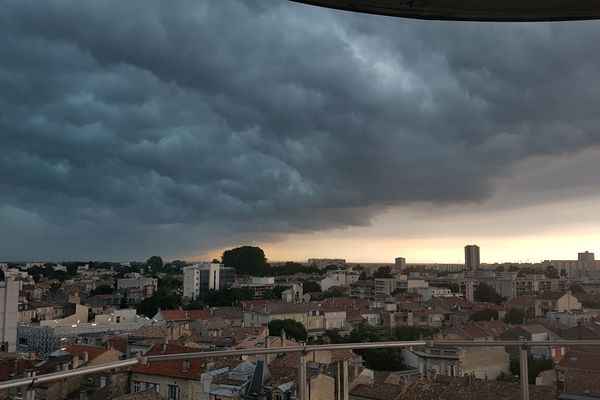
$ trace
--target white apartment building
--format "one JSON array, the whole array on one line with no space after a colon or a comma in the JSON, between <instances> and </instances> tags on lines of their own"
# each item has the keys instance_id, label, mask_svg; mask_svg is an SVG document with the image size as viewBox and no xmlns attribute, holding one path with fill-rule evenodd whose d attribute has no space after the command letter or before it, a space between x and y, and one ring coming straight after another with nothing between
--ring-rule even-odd
<instances>
[{"instance_id":1,"label":"white apartment building","mask_svg":"<svg viewBox=\"0 0 600 400\"><path fill-rule=\"evenodd\" d=\"M184 297L194 299L211 290L219 290L220 286L220 274L221 264L215 263L203 263L183 268L184 276L184 288L183 295Z\"/></svg>"},{"instance_id":2,"label":"white apartment building","mask_svg":"<svg viewBox=\"0 0 600 400\"><path fill-rule=\"evenodd\" d=\"M0 351L12 352L16 352L16 347L18 312L19 282L7 280L0 282Z\"/></svg>"}]
</instances>

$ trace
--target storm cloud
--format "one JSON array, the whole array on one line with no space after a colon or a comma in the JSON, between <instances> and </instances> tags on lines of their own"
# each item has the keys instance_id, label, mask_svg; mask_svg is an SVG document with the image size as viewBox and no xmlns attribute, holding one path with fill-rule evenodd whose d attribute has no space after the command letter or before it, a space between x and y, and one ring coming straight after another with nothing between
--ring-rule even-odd
<instances>
[{"instance_id":1,"label":"storm cloud","mask_svg":"<svg viewBox=\"0 0 600 400\"><path fill-rule=\"evenodd\" d=\"M244 1L238 0L161 2L144 0L122 2L5 0L0 11L0 258L143 258L155 253L173 257L284 234L368 224L372 217L388 207L422 202L453 204L485 201L495 190L494 182L516 163L535 156L562 157L600 144L600 56L596 50L600 27L597 23L490 24L413 21L332 11L279 0Z\"/></svg>"}]
</instances>

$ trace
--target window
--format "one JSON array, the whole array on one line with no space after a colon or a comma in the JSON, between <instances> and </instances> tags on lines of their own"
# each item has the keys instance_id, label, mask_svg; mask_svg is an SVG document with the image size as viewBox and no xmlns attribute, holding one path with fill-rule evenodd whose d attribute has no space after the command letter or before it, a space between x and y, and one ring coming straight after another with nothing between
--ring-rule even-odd
<instances>
[{"instance_id":1,"label":"window","mask_svg":"<svg viewBox=\"0 0 600 400\"><path fill-rule=\"evenodd\" d=\"M137 381L133 381L133 392L135 393L144 390L144 386L142 382Z\"/></svg>"},{"instance_id":2,"label":"window","mask_svg":"<svg viewBox=\"0 0 600 400\"><path fill-rule=\"evenodd\" d=\"M179 387L176 385L168 385L167 390L167 400L179 400Z\"/></svg>"}]
</instances>

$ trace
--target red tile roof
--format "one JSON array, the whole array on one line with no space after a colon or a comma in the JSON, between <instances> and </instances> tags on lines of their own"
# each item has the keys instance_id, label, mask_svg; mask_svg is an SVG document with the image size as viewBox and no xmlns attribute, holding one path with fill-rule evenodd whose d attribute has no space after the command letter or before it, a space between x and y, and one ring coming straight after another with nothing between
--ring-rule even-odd
<instances>
[{"instance_id":1,"label":"red tile roof","mask_svg":"<svg viewBox=\"0 0 600 400\"><path fill-rule=\"evenodd\" d=\"M95 346L89 345L71 345L66 347L65 351L72 355L77 355L81 361L84 359L84 353L87 352L88 354L88 361L92 361L103 354L109 350L104 347Z\"/></svg>"},{"instance_id":2,"label":"red tile roof","mask_svg":"<svg viewBox=\"0 0 600 400\"><path fill-rule=\"evenodd\" d=\"M541 293L536 296L536 299L541 300L557 300L564 296L567 293L555 291L546 291Z\"/></svg>"},{"instance_id":3,"label":"red tile roof","mask_svg":"<svg viewBox=\"0 0 600 400\"><path fill-rule=\"evenodd\" d=\"M600 371L600 354L574 351L569 351L561 360L558 364L560 367L568 369L573 369L589 371Z\"/></svg>"},{"instance_id":4,"label":"red tile roof","mask_svg":"<svg viewBox=\"0 0 600 400\"><path fill-rule=\"evenodd\" d=\"M200 380L200 376L204 371L205 360L199 359L189 360L189 368L184 369L185 360L171 361L163 361L155 363L145 364L138 364L131 367L131 371L135 373L164 376L188 379ZM170 354L185 353L195 353L204 351L206 350L170 344L154 344L145 354L145 356Z\"/></svg>"},{"instance_id":5,"label":"red tile roof","mask_svg":"<svg viewBox=\"0 0 600 400\"><path fill-rule=\"evenodd\" d=\"M210 316L210 312L207 310L161 310L160 313L163 318L168 321L179 321L194 320L206 318Z\"/></svg>"}]
</instances>

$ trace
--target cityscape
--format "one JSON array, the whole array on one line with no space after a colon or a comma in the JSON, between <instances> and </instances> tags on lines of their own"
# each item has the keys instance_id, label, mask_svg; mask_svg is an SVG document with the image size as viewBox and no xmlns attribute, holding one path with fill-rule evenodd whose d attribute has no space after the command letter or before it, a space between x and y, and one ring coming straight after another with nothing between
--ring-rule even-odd
<instances>
[{"instance_id":1,"label":"cityscape","mask_svg":"<svg viewBox=\"0 0 600 400\"><path fill-rule=\"evenodd\" d=\"M484 0L133 0L110 2L71 0L3 0L0 10L0 400L600 400L600 78L600 53L595 51L600 34L600 2L592 0Z\"/></svg>"},{"instance_id":2,"label":"cityscape","mask_svg":"<svg viewBox=\"0 0 600 400\"><path fill-rule=\"evenodd\" d=\"M533 398L590 395L600 373L600 353L595 346L570 347L568 340L600 340L600 263L591 251L580 252L575 260L548 260L533 264L481 264L482 249L474 244L464 245L464 264L413 264L401 256L387 264L356 264L340 258L311 258L304 262L269 262L261 247L243 246L226 250L221 258L206 262L165 261L157 255L144 262L1 262L0 297L3 305L0 321L2 382L143 357L235 350L282 349L274 354L183 359L134 366L3 391L5 398L44 399L218 399L265 398L296 399L299 395L299 354L284 350L295 346L380 342L433 340L432 344L387 349L355 350L348 349L322 350L308 354L305 394L307 399L438 399L440 395L465 390L464 398L502 391L515 398L520 398L520 350L494 342L518 341L549 342L545 345L527 348L529 393ZM490 347L436 345L435 340L481 342Z\"/></svg>"}]
</instances>

